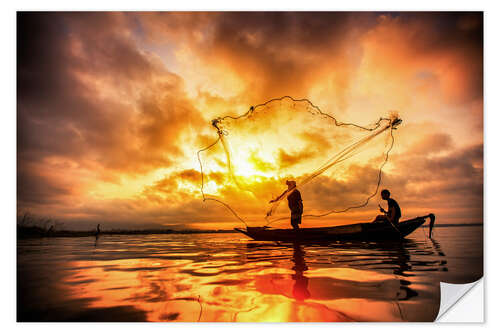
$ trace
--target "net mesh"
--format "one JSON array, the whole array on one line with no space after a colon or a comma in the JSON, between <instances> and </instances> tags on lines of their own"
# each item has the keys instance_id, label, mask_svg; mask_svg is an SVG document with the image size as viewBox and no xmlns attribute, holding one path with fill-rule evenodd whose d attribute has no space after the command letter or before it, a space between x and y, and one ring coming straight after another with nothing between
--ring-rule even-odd
<instances>
[{"instance_id":1,"label":"net mesh","mask_svg":"<svg viewBox=\"0 0 500 333\"><path fill-rule=\"evenodd\" d=\"M197 152L202 176L201 191L204 200L212 200L220 203L230 210L236 218L247 225L251 224L260 225L265 221L266 225L289 218L289 209L281 204L291 192L286 190L285 180L295 180L304 200L304 217L316 218L365 206L377 192L381 183L382 172L394 143L393 129L401 122L395 114L381 118L371 124L364 126L354 123L339 122L334 116L323 112L307 99L299 100L286 96L251 107L245 114L237 116L226 116L214 119L212 123L217 135L215 142ZM283 193L280 199L269 205L270 200Z\"/></svg>"}]
</instances>

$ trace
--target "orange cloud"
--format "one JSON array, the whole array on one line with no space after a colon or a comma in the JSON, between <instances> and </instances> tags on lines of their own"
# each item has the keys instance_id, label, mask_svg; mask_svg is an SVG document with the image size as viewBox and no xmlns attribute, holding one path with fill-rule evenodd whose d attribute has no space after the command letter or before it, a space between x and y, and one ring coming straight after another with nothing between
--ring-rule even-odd
<instances>
[{"instance_id":1,"label":"orange cloud","mask_svg":"<svg viewBox=\"0 0 500 333\"><path fill-rule=\"evenodd\" d=\"M234 219L221 207L202 201L198 188L200 181L196 151L211 144L217 136L209 121L218 116L243 114L251 106L285 95L309 98L324 111L349 121L366 125L393 110L399 111L404 123L395 133L396 142L382 179L382 186L393 189L407 212L433 211L448 221L482 221L483 13L375 13L363 12L313 13L303 12L203 13L18 13L18 67L17 176L19 208L62 219L72 226L79 227L101 221L117 226L189 225L193 223L209 223L230 226ZM260 147L248 152L248 163L262 173L289 166L287 177L298 177L293 168L299 162L321 163L328 153L339 149L352 139L319 127L306 132L295 129L296 137L303 145L295 147L283 145L277 156L264 156ZM373 164L363 163L342 170L342 179L329 173L303 190L305 205L315 210L336 208L357 200L371 191L379 160L375 159ZM229 183L224 159L215 160L206 179L222 186L220 195L231 200L244 212L258 220L259 202L284 190L281 178L262 182L255 190L259 198L241 195ZM367 209L331 218L338 220L368 218L376 207L374 202ZM222 152L219 147L203 156L210 159ZM259 140L258 123L251 132Z\"/></svg>"}]
</instances>

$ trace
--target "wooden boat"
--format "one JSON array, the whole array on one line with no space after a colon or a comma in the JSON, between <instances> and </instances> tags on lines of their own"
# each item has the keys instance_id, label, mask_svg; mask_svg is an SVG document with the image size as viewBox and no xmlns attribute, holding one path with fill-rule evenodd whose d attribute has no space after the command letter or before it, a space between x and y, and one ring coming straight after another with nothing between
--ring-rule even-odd
<instances>
[{"instance_id":1,"label":"wooden boat","mask_svg":"<svg viewBox=\"0 0 500 333\"><path fill-rule=\"evenodd\" d=\"M387 223L361 223L332 227L308 228L302 228L297 230L291 229L275 229L268 227L247 227L246 229L236 228L234 229L240 232L255 240L262 241L307 242L348 240L371 241L398 240L407 236L419 227L425 223L427 218L430 220L429 237L431 237L435 219L434 213L429 215L417 217L413 219L402 221L397 226Z\"/></svg>"}]
</instances>

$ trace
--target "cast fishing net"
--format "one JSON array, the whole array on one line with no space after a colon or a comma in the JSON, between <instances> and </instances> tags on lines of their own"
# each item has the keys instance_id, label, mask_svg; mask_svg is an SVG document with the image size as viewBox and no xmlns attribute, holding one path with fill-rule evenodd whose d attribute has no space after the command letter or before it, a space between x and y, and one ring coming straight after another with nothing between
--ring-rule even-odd
<instances>
[{"instance_id":1,"label":"cast fishing net","mask_svg":"<svg viewBox=\"0 0 500 333\"><path fill-rule=\"evenodd\" d=\"M295 180L304 201L304 218L318 218L366 206L379 189L382 172L394 143L393 129L402 121L394 114L380 118L368 125L361 125L351 122L341 122L332 115L323 112L307 99L298 100L286 96L251 107L245 114L219 117L213 120L212 124L216 137L213 143L198 151L201 175L201 191L204 201L215 201L224 206L239 220L247 225L261 225L289 219L290 213L286 204L281 204L289 192L273 203L268 203L286 190L285 180Z\"/></svg>"}]
</instances>

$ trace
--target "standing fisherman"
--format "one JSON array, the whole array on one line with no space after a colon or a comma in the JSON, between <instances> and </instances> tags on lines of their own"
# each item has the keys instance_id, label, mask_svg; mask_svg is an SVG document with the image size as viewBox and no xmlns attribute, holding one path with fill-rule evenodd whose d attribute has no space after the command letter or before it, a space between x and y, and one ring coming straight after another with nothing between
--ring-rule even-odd
<instances>
[{"instance_id":1,"label":"standing fisherman","mask_svg":"<svg viewBox=\"0 0 500 333\"><path fill-rule=\"evenodd\" d=\"M287 180L286 183L288 189L275 199L271 200L269 203L275 202L279 200L288 192L290 192L287 197L288 203L289 208L291 212L291 224L294 229L297 230L299 229L299 224L301 224L301 219L303 211L303 205L301 196L300 192L296 188L296 182L292 180Z\"/></svg>"}]
</instances>

